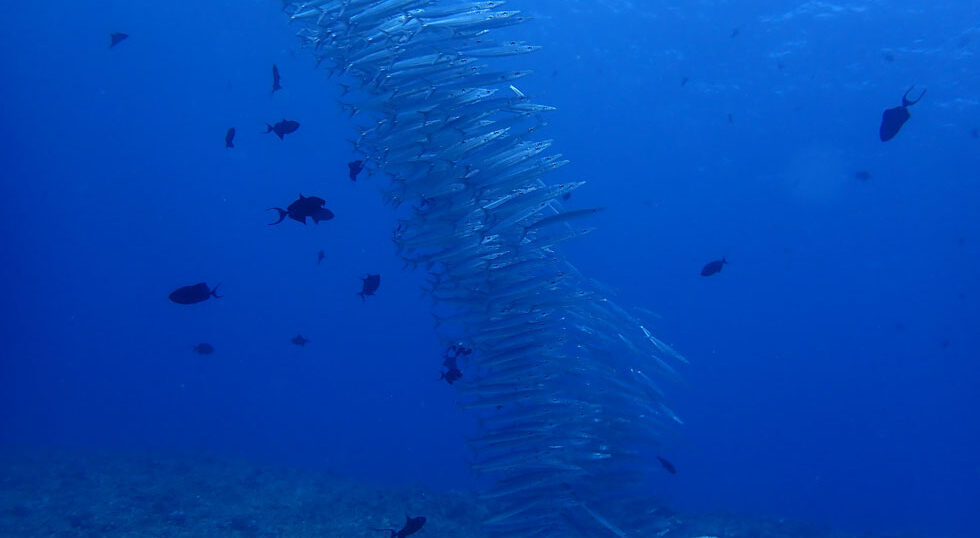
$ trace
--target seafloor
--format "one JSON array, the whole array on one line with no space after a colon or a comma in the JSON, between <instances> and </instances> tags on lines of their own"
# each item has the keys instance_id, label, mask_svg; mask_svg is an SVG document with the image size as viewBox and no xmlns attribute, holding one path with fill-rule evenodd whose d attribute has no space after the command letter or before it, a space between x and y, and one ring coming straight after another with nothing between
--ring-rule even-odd
<instances>
[{"instance_id":1,"label":"seafloor","mask_svg":"<svg viewBox=\"0 0 980 538\"><path fill-rule=\"evenodd\" d=\"M0 452L0 535L4 538L35 537L202 537L283 538L302 537L387 538L389 534L370 530L374 527L401 527L406 513L427 516L427 524L415 537L483 538L479 523L491 514L470 492L427 490L421 487L385 487L352 481L325 472L264 466L212 457L163 457L152 455L36 451ZM662 511L671 529L659 535L664 538L773 538L780 537L847 538L873 538L870 534L855 535L783 520L747 519L729 515L696 515Z\"/></svg>"}]
</instances>

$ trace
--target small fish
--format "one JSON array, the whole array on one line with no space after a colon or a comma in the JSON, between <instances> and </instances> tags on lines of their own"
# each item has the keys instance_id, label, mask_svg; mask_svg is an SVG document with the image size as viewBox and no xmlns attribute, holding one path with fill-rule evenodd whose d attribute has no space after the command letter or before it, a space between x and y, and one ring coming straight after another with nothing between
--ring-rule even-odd
<instances>
[{"instance_id":1,"label":"small fish","mask_svg":"<svg viewBox=\"0 0 980 538\"><path fill-rule=\"evenodd\" d=\"M128 34L123 33L119 32L114 32L110 34L110 43L109 47L110 49L114 47L124 40L129 37Z\"/></svg>"},{"instance_id":2,"label":"small fish","mask_svg":"<svg viewBox=\"0 0 980 538\"><path fill-rule=\"evenodd\" d=\"M304 347L310 340L307 339L300 334L298 334L290 340L295 345L302 347Z\"/></svg>"},{"instance_id":3,"label":"small fish","mask_svg":"<svg viewBox=\"0 0 980 538\"><path fill-rule=\"evenodd\" d=\"M187 305L201 302L206 300L211 297L220 298L224 296L217 295L216 291L220 285L220 283L213 289L209 288L206 283L202 282L194 285L180 287L169 294L169 299L174 303Z\"/></svg>"},{"instance_id":4,"label":"small fish","mask_svg":"<svg viewBox=\"0 0 980 538\"><path fill-rule=\"evenodd\" d=\"M682 78L680 84L682 87L686 85L689 81L689 77L685 76L683 77Z\"/></svg>"},{"instance_id":5,"label":"small fish","mask_svg":"<svg viewBox=\"0 0 980 538\"><path fill-rule=\"evenodd\" d=\"M208 355L214 353L214 348L211 344L207 343L201 343L196 345L192 348L195 352L201 355Z\"/></svg>"},{"instance_id":6,"label":"small fish","mask_svg":"<svg viewBox=\"0 0 980 538\"><path fill-rule=\"evenodd\" d=\"M657 460L660 462L661 466L671 474L676 474L677 471L675 466L667 460L657 455Z\"/></svg>"},{"instance_id":7,"label":"small fish","mask_svg":"<svg viewBox=\"0 0 980 538\"><path fill-rule=\"evenodd\" d=\"M268 225L278 225L287 217L292 219L305 225L307 218L311 218L317 224L321 221L327 221L334 218L334 213L328 209L324 207L325 201L321 198L314 196L306 197L299 193L299 198L284 209L277 207L268 208L268 210L274 210L278 212L279 216L278 220Z\"/></svg>"},{"instance_id":8,"label":"small fish","mask_svg":"<svg viewBox=\"0 0 980 538\"><path fill-rule=\"evenodd\" d=\"M380 283L380 274L369 274L364 278L362 280L362 289L358 294L362 299L363 302L367 296L373 296L379 287Z\"/></svg>"},{"instance_id":9,"label":"small fish","mask_svg":"<svg viewBox=\"0 0 980 538\"><path fill-rule=\"evenodd\" d=\"M713 275L721 271L724 264L728 263L724 257L720 260L711 261L702 268L700 275L705 277Z\"/></svg>"},{"instance_id":10,"label":"small fish","mask_svg":"<svg viewBox=\"0 0 980 538\"><path fill-rule=\"evenodd\" d=\"M426 518L424 516L420 516L413 518L406 515L406 522L403 528L399 530L374 528L371 530L391 532L390 538L404 538L420 531L426 522Z\"/></svg>"},{"instance_id":11,"label":"small fish","mask_svg":"<svg viewBox=\"0 0 980 538\"><path fill-rule=\"evenodd\" d=\"M740 28L736 27L731 32L729 37L732 38L733 38L737 37L740 33Z\"/></svg>"},{"instance_id":12,"label":"small fish","mask_svg":"<svg viewBox=\"0 0 980 538\"><path fill-rule=\"evenodd\" d=\"M235 128L233 126L227 130L225 137L225 148L233 148L235 147L233 142L236 132Z\"/></svg>"},{"instance_id":13,"label":"small fish","mask_svg":"<svg viewBox=\"0 0 980 538\"><path fill-rule=\"evenodd\" d=\"M280 82L280 74L278 69L275 63L272 68L273 82L272 93L282 89Z\"/></svg>"},{"instance_id":14,"label":"small fish","mask_svg":"<svg viewBox=\"0 0 980 538\"><path fill-rule=\"evenodd\" d=\"M284 119L272 125L266 124L267 126L265 133L273 132L283 141L285 134L290 134L296 131L300 126L299 122Z\"/></svg>"},{"instance_id":15,"label":"small fish","mask_svg":"<svg viewBox=\"0 0 980 538\"><path fill-rule=\"evenodd\" d=\"M872 176L871 176L870 172L869 172L865 170L861 170L855 173L855 178L864 181L870 180Z\"/></svg>"},{"instance_id":16,"label":"small fish","mask_svg":"<svg viewBox=\"0 0 980 538\"><path fill-rule=\"evenodd\" d=\"M888 53L884 54L883 58L885 61L890 63L895 61L895 56L891 53Z\"/></svg>"},{"instance_id":17,"label":"small fish","mask_svg":"<svg viewBox=\"0 0 980 538\"><path fill-rule=\"evenodd\" d=\"M318 265L322 262L325 257L325 253L324 250L319 250L317 254L317 263Z\"/></svg>"},{"instance_id":18,"label":"small fish","mask_svg":"<svg viewBox=\"0 0 980 538\"><path fill-rule=\"evenodd\" d=\"M364 162L361 160L356 160L348 163L349 173L349 177L351 181L356 181L358 174L363 170L364 166Z\"/></svg>"},{"instance_id":19,"label":"small fish","mask_svg":"<svg viewBox=\"0 0 980 538\"><path fill-rule=\"evenodd\" d=\"M909 93L914 89L914 85L905 92L902 98L902 105L897 107L887 109L883 112L881 124L879 130L879 135L882 142L888 141L894 138L906 122L911 116L907 108L919 102L925 94L927 90L923 90L915 100L908 99Z\"/></svg>"},{"instance_id":20,"label":"small fish","mask_svg":"<svg viewBox=\"0 0 980 538\"><path fill-rule=\"evenodd\" d=\"M445 379L448 384L452 385L456 381L463 377L461 371L457 368L451 368L446 372L442 373L440 379Z\"/></svg>"}]
</instances>

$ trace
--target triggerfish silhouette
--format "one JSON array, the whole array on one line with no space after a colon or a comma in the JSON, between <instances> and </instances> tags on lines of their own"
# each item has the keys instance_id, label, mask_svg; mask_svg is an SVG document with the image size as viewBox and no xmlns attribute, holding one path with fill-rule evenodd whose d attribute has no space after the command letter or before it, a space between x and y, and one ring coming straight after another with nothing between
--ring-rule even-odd
<instances>
[{"instance_id":1,"label":"triggerfish silhouette","mask_svg":"<svg viewBox=\"0 0 980 538\"><path fill-rule=\"evenodd\" d=\"M317 224L321 221L326 221L334 218L334 213L328 209L324 207L325 201L321 198L314 196L306 197L300 194L298 199L290 204L286 209L274 207L268 209L278 211L279 215L278 220L268 225L275 225L280 223L287 217L297 221L305 225L307 218L311 218Z\"/></svg>"},{"instance_id":2,"label":"triggerfish silhouette","mask_svg":"<svg viewBox=\"0 0 980 538\"><path fill-rule=\"evenodd\" d=\"M222 298L216 292L220 284L216 285L214 289L210 289L206 283L202 282L194 285L180 287L169 294L169 299L174 303L187 305L201 302L206 300L211 297L218 298Z\"/></svg>"},{"instance_id":3,"label":"triggerfish silhouette","mask_svg":"<svg viewBox=\"0 0 980 538\"><path fill-rule=\"evenodd\" d=\"M362 298L362 302L367 296L374 296L380 284L380 274L369 274L364 278L362 278L362 290L357 294Z\"/></svg>"},{"instance_id":4,"label":"triggerfish silhouette","mask_svg":"<svg viewBox=\"0 0 980 538\"><path fill-rule=\"evenodd\" d=\"M274 133L282 140L286 134L294 133L300 126L298 121L284 119L272 125L267 124L267 129L264 133Z\"/></svg>"},{"instance_id":5,"label":"triggerfish silhouette","mask_svg":"<svg viewBox=\"0 0 980 538\"><path fill-rule=\"evenodd\" d=\"M890 108L884 111L882 115L882 120L879 131L880 138L883 142L888 141L895 137L908 119L910 118L909 107L919 102L925 94L927 90L923 90L917 98L911 101L908 97L910 92L914 89L914 85L907 90L903 96L901 106Z\"/></svg>"}]
</instances>

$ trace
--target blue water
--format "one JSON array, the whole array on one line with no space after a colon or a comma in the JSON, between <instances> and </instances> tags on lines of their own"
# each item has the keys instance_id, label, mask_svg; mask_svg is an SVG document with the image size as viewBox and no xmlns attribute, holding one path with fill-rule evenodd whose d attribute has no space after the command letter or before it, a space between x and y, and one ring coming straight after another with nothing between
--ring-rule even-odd
<instances>
[{"instance_id":1,"label":"blue water","mask_svg":"<svg viewBox=\"0 0 980 538\"><path fill-rule=\"evenodd\" d=\"M618 289L618 302L659 313L656 333L691 360L670 396L685 425L670 433L662 451L680 470L650 486L662 499L678 507L797 518L853 529L973 537L980 489L979 383L980 141L970 131L980 126L980 6L967 2L719 2L658 4L514 0L537 20L503 32L546 46L539 54L508 60L537 72L517 85L538 101L559 106L543 135L573 162L559 175L590 182L569 201L572 207L605 206L596 232L566 249L581 271ZM442 352L420 289L426 273L403 270L390 239L395 217L379 197L380 176L345 177L353 125L334 102L340 90L298 45L276 1L78 3L57 1L0 6L3 140L2 259L4 322L0 327L0 442L5 447L64 446L85 449L207 451L262 460L333 468L363 479L473 487L464 438L477 427L455 405L453 388L438 380ZM299 193L323 196L338 218L316 226L287 222L271 228L266 207L287 204ZM912 83L929 90L896 140L882 144L876 135L880 116ZM225 297L188 308L166 301L171 289L203 280L220 285ZM284 142L263 132L265 124L285 117L302 123ZM367 272L383 275L379 294L362 303L355 294ZM698 275L703 263L724 256L730 262L718 276ZM284 91L270 95L272 63L282 71ZM199 356L189 349L203 340L216 346L215 355ZM111 51L106 46L113 30L132 36ZM236 149L224 149L224 131L237 127ZM288 342L298 331L312 341L303 349Z\"/></svg>"}]
</instances>

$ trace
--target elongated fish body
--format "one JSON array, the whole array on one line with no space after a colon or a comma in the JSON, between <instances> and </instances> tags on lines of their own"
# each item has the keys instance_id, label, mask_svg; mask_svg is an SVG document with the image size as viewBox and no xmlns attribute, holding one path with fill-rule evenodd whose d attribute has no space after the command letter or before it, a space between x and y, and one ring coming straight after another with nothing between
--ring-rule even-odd
<instances>
[{"instance_id":1,"label":"elongated fish body","mask_svg":"<svg viewBox=\"0 0 980 538\"><path fill-rule=\"evenodd\" d=\"M234 139L236 132L235 128L232 127L227 130L225 137L225 147L231 149L229 148L234 148Z\"/></svg>"},{"instance_id":2,"label":"elongated fish body","mask_svg":"<svg viewBox=\"0 0 980 538\"><path fill-rule=\"evenodd\" d=\"M354 180L365 162L390 181L382 195L386 203L399 208L399 223L391 238L407 268L424 267L430 275L422 293L440 307L432 311L438 333L448 342L465 341L468 353L465 365L445 362L441 378L456 390L460 404L477 415L481 432L472 439L473 469L491 477L496 486L486 495L497 511L482 523L492 536L647 536L653 522L631 508L647 501L645 476L665 469L655 457L639 455L636 448L660 445L664 431L680 422L667 403L659 383L679 377L673 365L683 358L644 327L650 323L616 304L605 287L583 275L565 259L560 250L565 243L586 237L592 229L582 223L599 209L566 208L567 196L577 189L575 201L584 198L581 179L550 182L552 173L570 163L539 132L554 109L513 84L531 73L507 63L539 50L537 45L507 38L502 29L529 19L518 11L500 9L504 2L412 0L315 0L287 3L285 12L301 26L299 37L323 68L344 77L339 106L350 115L371 118L350 141L362 164L349 163L348 177ZM361 299L377 293L380 275L363 277ZM615 483L615 492L598 487L598 483Z\"/></svg>"},{"instance_id":3,"label":"elongated fish body","mask_svg":"<svg viewBox=\"0 0 980 538\"><path fill-rule=\"evenodd\" d=\"M216 294L218 286L213 289L209 288L206 283L202 282L194 285L180 287L169 294L169 299L175 303L185 305L195 304L206 300L212 297L218 298L222 297Z\"/></svg>"}]
</instances>

